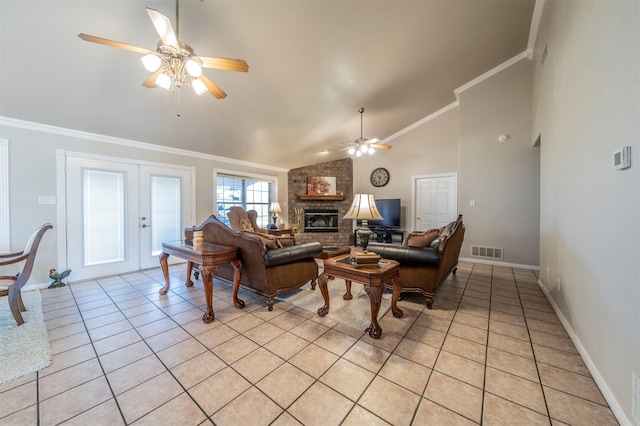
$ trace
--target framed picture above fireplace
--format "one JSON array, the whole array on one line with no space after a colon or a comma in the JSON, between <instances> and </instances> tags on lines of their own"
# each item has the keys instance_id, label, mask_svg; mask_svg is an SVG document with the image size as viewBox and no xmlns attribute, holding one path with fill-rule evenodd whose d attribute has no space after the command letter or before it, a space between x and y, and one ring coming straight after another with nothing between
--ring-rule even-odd
<instances>
[{"instance_id":1,"label":"framed picture above fireplace","mask_svg":"<svg viewBox=\"0 0 640 426\"><path fill-rule=\"evenodd\" d=\"M307 194L312 195L336 195L336 177L313 177L309 176L308 179L307 190Z\"/></svg>"}]
</instances>

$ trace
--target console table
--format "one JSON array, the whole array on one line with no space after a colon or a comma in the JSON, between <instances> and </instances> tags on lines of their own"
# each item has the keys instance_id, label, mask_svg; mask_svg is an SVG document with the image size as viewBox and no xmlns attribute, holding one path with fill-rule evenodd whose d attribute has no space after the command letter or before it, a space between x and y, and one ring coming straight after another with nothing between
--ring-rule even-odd
<instances>
[{"instance_id":1,"label":"console table","mask_svg":"<svg viewBox=\"0 0 640 426\"><path fill-rule=\"evenodd\" d=\"M190 287L194 285L190 278L192 269L194 263L200 265L199 270L202 275L206 301L207 305L207 309L203 317L203 322L208 323L214 321L215 315L212 307L213 285L213 276L220 263L230 262L234 267L233 297L234 305L238 308L244 307L244 302L237 297L240 281L242 266L241 260L237 259L237 247L223 245L205 242L201 249L194 249L191 241L182 240L173 242L162 243L163 251L159 258L161 267L165 281L165 286L160 291L160 295L166 295L170 288L170 280L168 272L168 264L167 259L171 254L187 261L187 272L185 286Z\"/></svg>"},{"instance_id":2,"label":"console table","mask_svg":"<svg viewBox=\"0 0 640 426\"><path fill-rule=\"evenodd\" d=\"M371 226L370 230L374 233L370 236L369 242L374 242L391 244L394 243L393 238L394 235L399 235L401 240L397 242L401 244L404 240L404 235L405 231L401 229L397 229L373 228ZM357 246L359 245L359 239L357 236L357 228L354 232L354 245Z\"/></svg>"}]
</instances>

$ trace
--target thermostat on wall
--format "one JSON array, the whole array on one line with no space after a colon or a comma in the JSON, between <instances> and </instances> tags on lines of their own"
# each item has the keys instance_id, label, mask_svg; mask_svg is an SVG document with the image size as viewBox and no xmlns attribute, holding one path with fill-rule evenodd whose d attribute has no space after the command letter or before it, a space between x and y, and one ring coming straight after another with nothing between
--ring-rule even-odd
<instances>
[{"instance_id":1,"label":"thermostat on wall","mask_svg":"<svg viewBox=\"0 0 640 426\"><path fill-rule=\"evenodd\" d=\"M626 169L626 168L630 167L631 163L631 146L626 146L621 148L614 151L613 156L613 166L614 170Z\"/></svg>"}]
</instances>

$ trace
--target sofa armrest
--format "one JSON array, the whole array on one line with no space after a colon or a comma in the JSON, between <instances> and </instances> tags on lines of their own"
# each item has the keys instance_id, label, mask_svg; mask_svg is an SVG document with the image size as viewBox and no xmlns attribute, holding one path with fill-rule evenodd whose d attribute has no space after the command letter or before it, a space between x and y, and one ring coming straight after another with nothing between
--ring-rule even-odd
<instances>
[{"instance_id":1,"label":"sofa armrest","mask_svg":"<svg viewBox=\"0 0 640 426\"><path fill-rule=\"evenodd\" d=\"M432 265L436 266L440 264L441 259L441 255L437 250L430 247L415 247L395 245L370 243L367 247L367 250L378 254L385 259L397 260L400 264L425 265Z\"/></svg>"},{"instance_id":2,"label":"sofa armrest","mask_svg":"<svg viewBox=\"0 0 640 426\"><path fill-rule=\"evenodd\" d=\"M294 245L277 249L268 250L264 256L264 261L266 266L269 267L290 263L299 260L319 256L322 252L322 245L318 242L311 242L302 244Z\"/></svg>"}]
</instances>

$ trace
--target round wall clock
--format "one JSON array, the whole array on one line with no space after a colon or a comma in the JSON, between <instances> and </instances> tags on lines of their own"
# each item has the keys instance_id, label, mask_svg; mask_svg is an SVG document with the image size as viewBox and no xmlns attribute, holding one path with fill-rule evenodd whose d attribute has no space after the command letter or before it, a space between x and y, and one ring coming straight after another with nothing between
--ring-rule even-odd
<instances>
[{"instance_id":1,"label":"round wall clock","mask_svg":"<svg viewBox=\"0 0 640 426\"><path fill-rule=\"evenodd\" d=\"M389 181L390 176L388 170L384 168L377 168L372 171L370 177L370 181L373 186L377 187L381 187L386 185Z\"/></svg>"}]
</instances>

